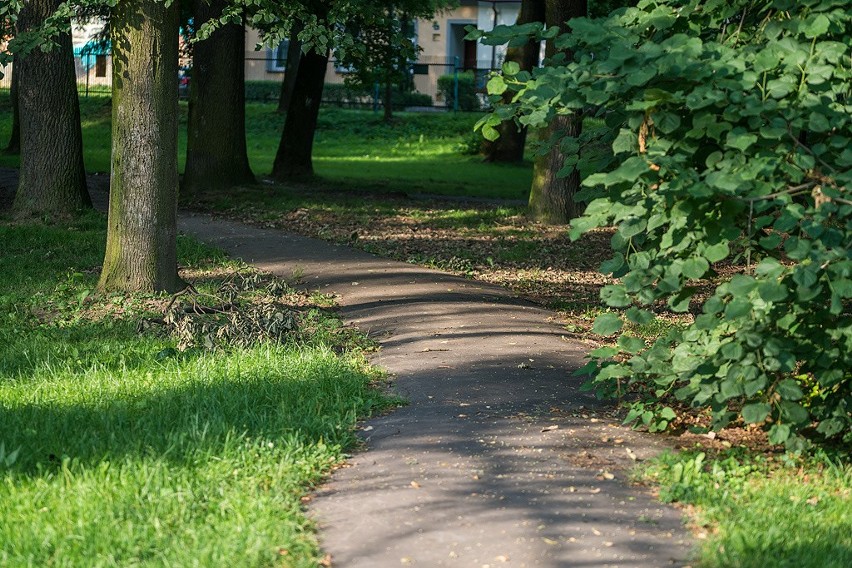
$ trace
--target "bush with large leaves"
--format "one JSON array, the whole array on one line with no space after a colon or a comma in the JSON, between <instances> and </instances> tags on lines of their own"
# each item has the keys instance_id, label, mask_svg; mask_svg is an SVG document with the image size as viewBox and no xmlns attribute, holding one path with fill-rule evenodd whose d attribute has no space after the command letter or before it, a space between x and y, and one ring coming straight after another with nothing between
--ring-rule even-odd
<instances>
[{"instance_id":1,"label":"bush with large leaves","mask_svg":"<svg viewBox=\"0 0 852 568\"><path fill-rule=\"evenodd\" d=\"M600 392L615 393L633 384L661 403L673 398L696 407L710 407L716 429L739 419L768 429L770 441L801 449L807 438L852 440L852 256L852 204L848 190L852 176L852 47L852 14L843 0L643 1L635 8L616 11L605 20L573 19L570 32L556 39L565 54L531 74L508 69L488 84L492 93L516 90L514 101L480 123L486 134L507 115L531 126L544 126L554 115L579 110L606 119L605 136L613 151L612 163L583 181L587 212L571 225L575 238L596 227L615 226L614 257L600 268L619 280L601 291L605 304L624 311L605 314L596 321L595 330L604 335L622 333L623 317L636 324L648 323L663 304L677 312L694 311L694 324L672 331L650 345L623 332L616 348L598 349L586 369ZM658 413L639 407L630 417L659 430L674 416L667 407ZM554 141L581 160L583 140L565 138ZM696 296L699 282L711 283L716 289ZM521 31L545 36L553 32L537 28Z\"/></svg>"}]
</instances>

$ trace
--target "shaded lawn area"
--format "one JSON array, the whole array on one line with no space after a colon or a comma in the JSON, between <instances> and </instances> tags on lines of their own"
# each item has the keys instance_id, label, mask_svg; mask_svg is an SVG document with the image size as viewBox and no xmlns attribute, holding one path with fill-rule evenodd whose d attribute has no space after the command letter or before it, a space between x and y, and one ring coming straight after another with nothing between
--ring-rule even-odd
<instances>
[{"instance_id":1,"label":"shaded lawn area","mask_svg":"<svg viewBox=\"0 0 852 568\"><path fill-rule=\"evenodd\" d=\"M464 155L462 151L473 136L472 128L480 115L476 113L397 113L393 124L384 124L380 114L367 111L322 107L315 142L314 165L321 182L344 188L400 193L427 193L507 199L527 199L532 176L532 164L509 165L484 163L480 156ZM274 104L248 103L247 108L247 145L251 166L258 177L269 175L280 140L284 117L276 112ZM91 96L80 100L86 169L90 172L110 172L110 97ZM11 112L8 94L0 91L0 144L6 146L11 128ZM182 101L179 138L179 169L183 169L186 150L186 104ZM0 166L18 167L18 156L0 156Z\"/></svg>"},{"instance_id":2,"label":"shaded lawn area","mask_svg":"<svg viewBox=\"0 0 852 568\"><path fill-rule=\"evenodd\" d=\"M337 321L330 317L319 323L329 331L312 334L316 339L235 348L174 350L176 340L160 331L138 332L138 321L168 299L149 295L85 297L94 286L102 257L105 222L101 215L91 214L67 224L37 226L0 221L0 412L0 565L62 566L315 566L321 558L312 527L302 512L301 497L342 459L344 451L354 445L354 422L389 403L372 385L377 377L348 343L335 344ZM203 291L211 291L225 274L240 267L218 252L183 237L179 243L183 275ZM308 297L299 299L304 310L312 302Z\"/></svg>"}]
</instances>

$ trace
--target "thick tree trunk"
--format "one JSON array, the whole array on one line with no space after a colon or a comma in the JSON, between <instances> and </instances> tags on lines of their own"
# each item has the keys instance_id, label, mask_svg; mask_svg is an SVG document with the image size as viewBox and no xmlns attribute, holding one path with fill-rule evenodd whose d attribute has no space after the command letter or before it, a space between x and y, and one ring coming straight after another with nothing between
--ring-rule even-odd
<instances>
[{"instance_id":1,"label":"thick tree trunk","mask_svg":"<svg viewBox=\"0 0 852 568\"><path fill-rule=\"evenodd\" d=\"M169 8L161 0L125 0L118 3L111 16L111 37L113 49L112 162L106 254L99 284L101 290L174 292L184 286L177 273L176 246L176 217L178 178L177 163L178 89L178 41L179 3L174 1Z\"/></svg>"},{"instance_id":2,"label":"thick tree trunk","mask_svg":"<svg viewBox=\"0 0 852 568\"><path fill-rule=\"evenodd\" d=\"M58 46L47 53L38 49L18 59L14 71L17 81L17 107L20 113L20 136L21 152L19 184L13 208L17 216L44 215L66 215L90 206L83 161L80 116L69 21L67 31L57 38ZM59 0L32 0L25 4L18 21L19 30L27 30L41 24L59 5Z\"/></svg>"},{"instance_id":3,"label":"thick tree trunk","mask_svg":"<svg viewBox=\"0 0 852 568\"><path fill-rule=\"evenodd\" d=\"M20 151L20 119L19 106L18 73L15 69L17 62L17 57L14 57L11 75L10 98L10 102L12 109L12 128L9 140L4 152L8 154L18 154Z\"/></svg>"},{"instance_id":4,"label":"thick tree trunk","mask_svg":"<svg viewBox=\"0 0 852 568\"><path fill-rule=\"evenodd\" d=\"M497 128L500 137L491 142L486 141L483 146L486 161L501 162L522 162L527 132L526 127L521 127L512 120L505 120ZM509 47L504 61L517 63L523 71L531 71L538 64L540 52L539 42L531 41L520 47ZM520 25L535 22L543 22L545 18L545 0L523 0L516 23ZM515 93L511 91L506 91L503 96L504 103L510 102Z\"/></svg>"},{"instance_id":5,"label":"thick tree trunk","mask_svg":"<svg viewBox=\"0 0 852 568\"><path fill-rule=\"evenodd\" d=\"M289 43L284 78L278 104L278 112L285 113L288 111L292 98L296 82L298 70L302 54L301 46L301 42L298 38L298 33L300 29L298 27L293 30Z\"/></svg>"},{"instance_id":6,"label":"thick tree trunk","mask_svg":"<svg viewBox=\"0 0 852 568\"><path fill-rule=\"evenodd\" d=\"M301 57L290 105L288 109L281 140L273 166L272 177L281 181L313 176L312 155L313 143L328 60L328 52L320 53L311 51Z\"/></svg>"},{"instance_id":7,"label":"thick tree trunk","mask_svg":"<svg viewBox=\"0 0 852 568\"><path fill-rule=\"evenodd\" d=\"M547 154L536 159L534 167L534 173L529 202L530 213L535 220L550 224L566 224L573 218L581 215L584 208L582 204L575 201L574 197L580 188L580 176L576 167L566 176L557 176L557 172L562 169L565 159L557 143ZM587 16L587 0L545 0L546 8L546 25L551 26L557 25L565 29L565 22L571 18ZM577 114L555 118L549 126L541 131L540 135L543 140L550 140L558 131L563 136L580 136L583 118ZM551 57L557 52L552 40L547 42L546 56Z\"/></svg>"},{"instance_id":8,"label":"thick tree trunk","mask_svg":"<svg viewBox=\"0 0 852 568\"><path fill-rule=\"evenodd\" d=\"M196 195L205 191L221 189L255 181L247 155L245 124L244 44L245 40L244 26L237 24L229 24L219 28L207 39L194 44L192 77L190 88L186 165L182 186L184 194ZM199 24L220 16L227 4L227 0L194 0L194 18Z\"/></svg>"}]
</instances>

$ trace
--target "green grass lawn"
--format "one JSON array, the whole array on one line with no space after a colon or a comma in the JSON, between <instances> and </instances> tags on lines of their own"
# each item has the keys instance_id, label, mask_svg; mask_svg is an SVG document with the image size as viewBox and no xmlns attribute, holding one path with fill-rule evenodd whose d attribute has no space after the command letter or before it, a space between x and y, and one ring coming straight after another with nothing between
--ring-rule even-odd
<instances>
[{"instance_id":1,"label":"green grass lawn","mask_svg":"<svg viewBox=\"0 0 852 568\"><path fill-rule=\"evenodd\" d=\"M345 189L408 193L427 193L513 199L527 198L532 175L532 164L510 165L484 163L481 157L462 154L462 148L473 135L472 127L480 115L473 113L397 113L393 124L384 124L381 115L370 111L350 110L322 107L315 141L314 164L320 182ZM247 107L247 143L250 162L255 173L260 176L270 174L280 139L284 116L276 112L273 104L249 103ZM110 168L110 97L92 96L80 99L86 169L91 172L108 172ZM8 94L0 92L0 144L6 145L11 127L11 115ZM182 102L179 141L179 168L183 168L186 149L186 103ZM17 156L0 156L0 165L17 167Z\"/></svg>"},{"instance_id":2,"label":"green grass lawn","mask_svg":"<svg viewBox=\"0 0 852 568\"><path fill-rule=\"evenodd\" d=\"M40 226L0 223L0 456L0 566L315 566L320 556L311 524L302 513L300 498L331 469L354 444L354 422L388 403L370 384L377 378L356 351L335 355L347 345L333 345L327 340L296 340L283 344L261 343L243 348L173 350L175 340L159 332L137 333L137 323L156 297L119 295L84 299L95 283L103 252L104 218L93 213L66 225ZM204 291L214 285L202 275L238 268L219 253L186 238L179 239L181 264L201 275L195 282ZM317 324L332 328L340 324L327 316ZM314 337L337 337L334 333L315 333Z\"/></svg>"},{"instance_id":3,"label":"green grass lawn","mask_svg":"<svg viewBox=\"0 0 852 568\"><path fill-rule=\"evenodd\" d=\"M697 566L705 568L842 568L852 566L852 466L823 457L797 460L782 456L766 456L733 449L708 459L703 452L684 452L677 455L667 454L652 462L643 473L644 479L660 485L660 496L663 501L681 503L692 506L692 522L699 537L699 547L696 553Z\"/></svg>"}]
</instances>

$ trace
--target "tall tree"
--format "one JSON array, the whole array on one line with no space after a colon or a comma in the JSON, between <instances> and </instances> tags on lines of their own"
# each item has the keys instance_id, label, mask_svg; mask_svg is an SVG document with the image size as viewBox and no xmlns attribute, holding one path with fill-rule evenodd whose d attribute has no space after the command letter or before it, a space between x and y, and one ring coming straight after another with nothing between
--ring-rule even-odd
<instances>
[{"instance_id":1,"label":"tall tree","mask_svg":"<svg viewBox=\"0 0 852 568\"><path fill-rule=\"evenodd\" d=\"M312 150L328 60L328 50L317 51L318 47L314 47L309 52L302 54L299 64L281 139L273 165L272 177L281 181L313 175Z\"/></svg>"},{"instance_id":2,"label":"tall tree","mask_svg":"<svg viewBox=\"0 0 852 568\"><path fill-rule=\"evenodd\" d=\"M14 69L14 62L13 64L10 84L10 102L12 110L12 127L9 140L4 152L8 154L18 154L20 151L20 115L18 103L18 81L17 74Z\"/></svg>"},{"instance_id":3,"label":"tall tree","mask_svg":"<svg viewBox=\"0 0 852 568\"><path fill-rule=\"evenodd\" d=\"M138 291L175 291L184 286L177 273L176 244L176 219L178 179L177 163L179 6L177 1L168 6L160 0L121 0L114 9L111 18L113 68L112 151L112 168L106 253L98 288L105 290Z\"/></svg>"},{"instance_id":4,"label":"tall tree","mask_svg":"<svg viewBox=\"0 0 852 568\"><path fill-rule=\"evenodd\" d=\"M70 21L66 20L52 48L36 49L21 57L17 57L14 74L16 106L20 114L20 143L21 155L19 185L13 206L16 215L25 216L46 214L53 215L67 214L91 205L87 189L83 160L79 105L70 32ZM38 28L58 7L60 0L31 0L24 5L18 17L18 28L23 36Z\"/></svg>"},{"instance_id":5,"label":"tall tree","mask_svg":"<svg viewBox=\"0 0 852 568\"><path fill-rule=\"evenodd\" d=\"M346 83L371 91L374 85L381 85L384 118L387 123L393 119L393 91L407 91L411 89L410 67L420 49L414 41L415 31L412 18L421 17L430 17L435 13L430 2L418 6L410 2L395 1L372 3L356 14L349 20L347 30L355 39L355 46L339 56L340 63L351 70L346 79Z\"/></svg>"},{"instance_id":6,"label":"tall tree","mask_svg":"<svg viewBox=\"0 0 852 568\"><path fill-rule=\"evenodd\" d=\"M529 210L532 217L541 222L551 224L565 224L582 213L584 207L573 199L580 186L579 171L575 165L567 175L560 173L566 167L565 158L558 144L554 144L547 153L536 158L529 200ZM566 21L572 18L587 16L587 0L545 0L545 19L547 26L558 26L564 31ZM582 126L582 117L576 113L557 116L548 127L541 130L540 135L543 141L549 141L558 136L579 137ZM546 58L552 58L558 54L554 40L549 40L546 45ZM566 57L572 56L565 52Z\"/></svg>"},{"instance_id":7,"label":"tall tree","mask_svg":"<svg viewBox=\"0 0 852 568\"><path fill-rule=\"evenodd\" d=\"M499 134L498 139L484 143L484 150L487 161L502 162L521 162L523 158L527 131L526 127L519 126L514 120L508 119L500 123L496 128ZM521 71L531 71L539 63L540 49L540 42L533 39L517 47L509 46L506 53L505 61L517 63ZM523 25L535 22L545 22L545 0L523 0L516 21L516 25ZM514 91L507 90L503 95L503 100L507 103L511 101Z\"/></svg>"},{"instance_id":8,"label":"tall tree","mask_svg":"<svg viewBox=\"0 0 852 568\"><path fill-rule=\"evenodd\" d=\"M208 190L221 189L254 181L247 154L245 127L245 94L244 77L245 73L244 48L245 36L243 24L229 23L217 28L211 36L193 45L193 64L189 106L187 151L182 190L187 194L197 194ZM221 16L228 0L194 0L194 18L200 24Z\"/></svg>"},{"instance_id":9,"label":"tall tree","mask_svg":"<svg viewBox=\"0 0 852 568\"><path fill-rule=\"evenodd\" d=\"M286 61L285 72L279 99L277 111L281 113L287 113L291 102L302 54L302 44L298 37L299 26L295 28L291 34L289 41Z\"/></svg>"}]
</instances>

